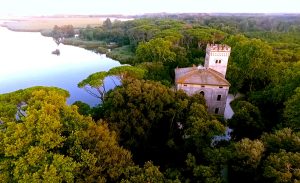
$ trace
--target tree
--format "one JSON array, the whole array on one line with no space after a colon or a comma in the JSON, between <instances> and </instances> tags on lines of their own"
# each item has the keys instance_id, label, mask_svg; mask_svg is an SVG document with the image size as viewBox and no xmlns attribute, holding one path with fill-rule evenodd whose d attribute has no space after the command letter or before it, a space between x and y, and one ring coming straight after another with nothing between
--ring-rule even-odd
<instances>
[{"instance_id":1,"label":"tree","mask_svg":"<svg viewBox=\"0 0 300 183\"><path fill-rule=\"evenodd\" d=\"M176 127L176 123L175 118L177 114L175 109L175 93L166 87L158 83L140 80L133 80L125 82L122 87L118 87L107 95L105 106L105 118L113 125L115 125L117 130L120 131L120 137L121 143L128 147L146 146L151 141L154 143L164 143L162 140L167 140L169 131ZM161 138L160 142L154 141L158 138ZM153 129L158 130L154 133ZM178 109L180 113L180 108L178 108Z\"/></svg>"},{"instance_id":2,"label":"tree","mask_svg":"<svg viewBox=\"0 0 300 183\"><path fill-rule=\"evenodd\" d=\"M233 130L232 134L235 138L240 139L244 137L247 137L253 139L257 138L263 131L264 127L264 125L262 121L259 109L257 107L250 103L245 101L237 101L235 108L235 112L233 116L229 121L229 126L234 129Z\"/></svg>"},{"instance_id":3,"label":"tree","mask_svg":"<svg viewBox=\"0 0 300 183\"><path fill-rule=\"evenodd\" d=\"M89 115L89 114L91 110L90 106L87 104L83 102L79 101L75 101L72 105L74 105L78 107L78 113L82 115Z\"/></svg>"},{"instance_id":4,"label":"tree","mask_svg":"<svg viewBox=\"0 0 300 183\"><path fill-rule=\"evenodd\" d=\"M240 35L232 36L224 42L229 45L232 49L230 57L230 61L236 64L237 67L240 68L241 74L241 79L244 81L234 81L239 78L233 77L228 77L229 80L235 83L243 83L242 91L246 92L250 91L250 92L259 90L265 88L271 80L272 73L272 69L274 61L274 55L271 46L264 42L258 39L247 39L246 37ZM232 74L228 76L236 76ZM227 72L231 72L230 70Z\"/></svg>"},{"instance_id":5,"label":"tree","mask_svg":"<svg viewBox=\"0 0 300 183\"><path fill-rule=\"evenodd\" d=\"M215 119L211 119L210 115L207 112L207 110L205 106L201 104L197 103L192 103L190 109L189 108L189 113L185 127L184 134L186 138L185 142L189 148L195 152L199 154L202 154L203 149L204 149L211 146L213 137L218 135L222 135L225 133L225 129L224 125L217 120Z\"/></svg>"},{"instance_id":6,"label":"tree","mask_svg":"<svg viewBox=\"0 0 300 183\"><path fill-rule=\"evenodd\" d=\"M17 107L16 100L24 101L27 105L25 109L25 115L18 121L9 117L9 112L3 118L4 122L1 126L0 137L0 177L2 182L74 182L74 180L88 182L96 182L115 181L119 179L124 169L132 165L131 156L130 152L118 146L116 136L114 132L110 132L107 125L103 122L96 123L89 117L81 116L77 111L77 106L66 106L66 100L67 92L64 92L60 89L52 88L38 87L19 91L1 96L1 103L7 98L6 102ZM10 101L8 98L15 98L19 99Z\"/></svg>"},{"instance_id":7,"label":"tree","mask_svg":"<svg viewBox=\"0 0 300 183\"><path fill-rule=\"evenodd\" d=\"M223 178L221 173L224 168L227 161L227 152L222 148L214 148L212 144L214 137L225 133L225 126L217 120L212 116L207 113L207 108L205 105L205 100L201 94L195 94L189 98L189 106L185 113L187 113L185 118L182 122L183 126L183 131L184 147L181 148L184 149L184 153L180 156L188 156L185 160L186 166L184 169L184 181L197 182L222 182Z\"/></svg>"},{"instance_id":8,"label":"tree","mask_svg":"<svg viewBox=\"0 0 300 183\"><path fill-rule=\"evenodd\" d=\"M229 162L229 170L230 180L236 182L242 182L240 181L249 182L257 182L257 180L259 180L261 175L258 168L260 166L262 158L263 158L265 149L264 144L259 140L253 140L253 141L247 138L245 138L238 142L233 145L232 154L233 152L233 154Z\"/></svg>"},{"instance_id":9,"label":"tree","mask_svg":"<svg viewBox=\"0 0 300 183\"><path fill-rule=\"evenodd\" d=\"M300 128L300 91L300 87L299 87L295 90L295 94L288 99L285 103L285 107L283 117L284 115L285 121L284 126L287 127L297 130L299 130Z\"/></svg>"},{"instance_id":10,"label":"tree","mask_svg":"<svg viewBox=\"0 0 300 183\"><path fill-rule=\"evenodd\" d=\"M99 99L100 99L101 102L104 103L104 99L106 92L105 84L104 81L108 74L106 71L100 71L102 72L97 72L90 75L85 79L78 83L78 87L80 88L84 88L85 91L91 95Z\"/></svg>"},{"instance_id":11,"label":"tree","mask_svg":"<svg viewBox=\"0 0 300 183\"><path fill-rule=\"evenodd\" d=\"M292 129L288 128L283 128L285 129L278 130L273 133L269 134L268 133L264 133L261 138L269 154L270 153L277 153L281 150L284 150L288 152L299 152L300 150L300 141L299 143L300 133L298 132L294 132Z\"/></svg>"},{"instance_id":12,"label":"tree","mask_svg":"<svg viewBox=\"0 0 300 183\"><path fill-rule=\"evenodd\" d=\"M107 29L111 29L112 27L112 23L110 19L108 17L103 23L103 25L102 26Z\"/></svg>"},{"instance_id":13,"label":"tree","mask_svg":"<svg viewBox=\"0 0 300 183\"><path fill-rule=\"evenodd\" d=\"M263 174L266 178L272 182L278 183L285 182L298 182L300 179L300 153L296 152L297 153L287 152L283 150L278 153L272 154L266 159L264 166L264 174Z\"/></svg>"},{"instance_id":14,"label":"tree","mask_svg":"<svg viewBox=\"0 0 300 183\"><path fill-rule=\"evenodd\" d=\"M180 146L183 146L183 127L186 127L186 119L188 114L189 108L192 104L193 100L181 91L176 92L157 82L140 80L126 80L123 85L116 88L108 93L103 109L105 118L108 121L112 128L116 130L120 136L120 143L134 152L135 158L136 160L141 161L151 158L154 162L160 162L160 165L164 166L176 163L171 157L175 157ZM208 115L204 107L202 106L204 114ZM196 102L200 103L204 101L203 99ZM182 161L178 157L177 161Z\"/></svg>"},{"instance_id":15,"label":"tree","mask_svg":"<svg viewBox=\"0 0 300 183\"><path fill-rule=\"evenodd\" d=\"M138 67L130 66L125 65L125 66L114 67L108 71L108 75L117 77L120 82L125 79L135 78L136 79L143 79L144 76L146 71L143 69Z\"/></svg>"},{"instance_id":16,"label":"tree","mask_svg":"<svg viewBox=\"0 0 300 183\"><path fill-rule=\"evenodd\" d=\"M162 62L144 62L142 63L137 65L137 67L140 67L146 70L144 78L148 80L150 80L159 81L168 86L171 86L171 81L173 80L170 75L168 69L165 68Z\"/></svg>"},{"instance_id":17,"label":"tree","mask_svg":"<svg viewBox=\"0 0 300 183\"><path fill-rule=\"evenodd\" d=\"M133 166L133 163L131 159L131 153L118 145L117 140L117 136L114 132L110 132L108 126L105 122L101 121L98 124L94 123L90 124L85 130L81 130L76 133L70 138L69 145L69 150L71 156L82 164L82 166L78 172L77 180L81 182L115 182L120 179L123 173L129 166ZM70 140L73 138L75 140Z\"/></svg>"},{"instance_id":18,"label":"tree","mask_svg":"<svg viewBox=\"0 0 300 183\"><path fill-rule=\"evenodd\" d=\"M144 77L145 71L144 69L132 66L119 66L113 68L108 71L103 71L94 73L90 75L85 79L78 83L78 87L80 88L84 88L85 91L91 95L99 99L103 103L104 103L105 95L107 92L107 90L105 86L105 79L109 77L114 83L116 87L122 80L127 79L134 78L141 79ZM116 82L115 83L114 77L115 77L120 81Z\"/></svg>"},{"instance_id":19,"label":"tree","mask_svg":"<svg viewBox=\"0 0 300 183\"><path fill-rule=\"evenodd\" d=\"M60 39L65 38L67 38L74 37L75 33L74 28L72 25L64 25L60 27L60 26L55 25L52 30L51 35L57 44L61 43L60 42Z\"/></svg>"},{"instance_id":20,"label":"tree","mask_svg":"<svg viewBox=\"0 0 300 183\"><path fill-rule=\"evenodd\" d=\"M236 63L229 62L228 67L228 71L226 75L226 79L227 77L231 85L230 88L230 93L232 93L235 97L237 93L238 94L239 91L241 91L243 85L244 79L244 75L242 73L241 68L238 67Z\"/></svg>"},{"instance_id":21,"label":"tree","mask_svg":"<svg viewBox=\"0 0 300 183\"><path fill-rule=\"evenodd\" d=\"M259 140L255 140L253 141L247 138L245 138L238 142L234 145L235 150L235 154L233 158L234 165L233 168L237 171L252 171L257 168L259 164L265 150L264 144L260 141Z\"/></svg>"},{"instance_id":22,"label":"tree","mask_svg":"<svg viewBox=\"0 0 300 183\"><path fill-rule=\"evenodd\" d=\"M165 179L163 174L159 171L159 167L154 166L152 162L146 162L143 168L141 168L138 166L132 166L126 169L125 174L126 179L122 179L121 183L134 183L149 182L161 183L165 182Z\"/></svg>"},{"instance_id":23,"label":"tree","mask_svg":"<svg viewBox=\"0 0 300 183\"><path fill-rule=\"evenodd\" d=\"M138 58L139 62L161 62L165 64L166 63L174 62L176 57L176 53L171 50L172 46L172 44L170 41L162 39L163 38L154 38L156 39L152 39L148 42L143 42L138 45L136 52L137 60Z\"/></svg>"},{"instance_id":24,"label":"tree","mask_svg":"<svg viewBox=\"0 0 300 183\"><path fill-rule=\"evenodd\" d=\"M215 168L214 166L199 165L196 161L196 157L191 154L188 154L186 162L188 169L191 169L192 173L192 176L188 178L189 181L194 182L199 182L215 183L219 183L224 182L221 180L223 180L219 172Z\"/></svg>"}]
</instances>

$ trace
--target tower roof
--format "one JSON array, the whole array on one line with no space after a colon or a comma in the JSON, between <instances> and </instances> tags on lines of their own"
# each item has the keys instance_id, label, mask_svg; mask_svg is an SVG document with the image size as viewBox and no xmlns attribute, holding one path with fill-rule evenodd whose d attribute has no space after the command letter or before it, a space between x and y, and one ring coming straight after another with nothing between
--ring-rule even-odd
<instances>
[{"instance_id":1,"label":"tower roof","mask_svg":"<svg viewBox=\"0 0 300 183\"><path fill-rule=\"evenodd\" d=\"M220 52L229 52L231 51L231 47L227 45L223 44L207 44L206 51L207 52L211 51Z\"/></svg>"},{"instance_id":2,"label":"tower roof","mask_svg":"<svg viewBox=\"0 0 300 183\"><path fill-rule=\"evenodd\" d=\"M226 86L230 86L230 83L226 80L222 74L212 69L199 66L200 67L192 66L194 67L180 68L176 68L175 71L175 83L195 84L202 85L211 85Z\"/></svg>"}]
</instances>

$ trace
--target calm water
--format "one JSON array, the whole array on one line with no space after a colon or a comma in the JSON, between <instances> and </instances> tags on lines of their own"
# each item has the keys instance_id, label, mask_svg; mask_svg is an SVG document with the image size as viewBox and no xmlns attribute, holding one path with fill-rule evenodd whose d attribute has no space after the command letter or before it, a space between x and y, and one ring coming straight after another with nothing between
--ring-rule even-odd
<instances>
[{"instance_id":1,"label":"calm water","mask_svg":"<svg viewBox=\"0 0 300 183\"><path fill-rule=\"evenodd\" d=\"M89 74L100 71L108 70L113 67L120 65L120 63L109 58L104 55L100 55L84 49L72 46L63 45L61 44L57 47L56 43L50 38L44 37L39 33L16 32L10 31L5 28L0 27L0 94L9 92L34 86L56 86L68 90L72 96L68 100L69 105L78 99L94 106L97 102L97 99L89 95L82 89L77 88L77 83L88 76ZM60 48L60 57L50 53L57 48ZM106 85L108 88L114 85L107 80Z\"/></svg>"}]
</instances>

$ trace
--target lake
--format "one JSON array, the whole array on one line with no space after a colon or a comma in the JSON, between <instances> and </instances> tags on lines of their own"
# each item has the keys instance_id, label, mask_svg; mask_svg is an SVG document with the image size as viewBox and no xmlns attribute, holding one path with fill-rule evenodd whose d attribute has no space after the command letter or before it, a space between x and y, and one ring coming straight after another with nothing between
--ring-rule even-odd
<instances>
[{"instance_id":1,"label":"lake","mask_svg":"<svg viewBox=\"0 0 300 183\"><path fill-rule=\"evenodd\" d=\"M34 32L14 32L0 26L0 94L6 93L34 86L53 86L62 88L70 92L71 97L67 100L68 104L72 104L75 100L80 100L93 106L97 104L99 100L87 94L84 90L77 87L77 83L84 79L89 75L95 72L106 71L113 67L121 65L118 61L108 58L104 55L97 54L91 51L86 50L82 48L60 44L58 47L52 38L42 36L40 33ZM61 51L59 56L51 54L51 52L58 48ZM115 85L107 79L106 84L106 88L111 88Z\"/></svg>"}]
</instances>

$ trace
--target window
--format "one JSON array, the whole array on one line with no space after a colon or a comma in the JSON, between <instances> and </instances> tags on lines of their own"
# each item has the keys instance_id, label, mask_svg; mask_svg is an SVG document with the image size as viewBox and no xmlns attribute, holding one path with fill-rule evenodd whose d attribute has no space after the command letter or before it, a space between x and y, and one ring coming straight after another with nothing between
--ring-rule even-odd
<instances>
[{"instance_id":1,"label":"window","mask_svg":"<svg viewBox=\"0 0 300 183\"><path fill-rule=\"evenodd\" d=\"M216 60L215 63L218 63L218 60Z\"/></svg>"},{"instance_id":2,"label":"window","mask_svg":"<svg viewBox=\"0 0 300 183\"><path fill-rule=\"evenodd\" d=\"M201 91L200 93L203 97L205 95L204 91Z\"/></svg>"},{"instance_id":3,"label":"window","mask_svg":"<svg viewBox=\"0 0 300 183\"><path fill-rule=\"evenodd\" d=\"M203 84L201 87L205 87Z\"/></svg>"},{"instance_id":4,"label":"window","mask_svg":"<svg viewBox=\"0 0 300 183\"><path fill-rule=\"evenodd\" d=\"M219 108L215 108L215 114L218 114L219 110Z\"/></svg>"},{"instance_id":5,"label":"window","mask_svg":"<svg viewBox=\"0 0 300 183\"><path fill-rule=\"evenodd\" d=\"M219 88L223 88L223 86L219 86Z\"/></svg>"},{"instance_id":6,"label":"window","mask_svg":"<svg viewBox=\"0 0 300 183\"><path fill-rule=\"evenodd\" d=\"M221 95L218 95L217 97L217 101L220 101L221 99Z\"/></svg>"},{"instance_id":7,"label":"window","mask_svg":"<svg viewBox=\"0 0 300 183\"><path fill-rule=\"evenodd\" d=\"M187 86L187 84L184 84L184 86Z\"/></svg>"},{"instance_id":8,"label":"window","mask_svg":"<svg viewBox=\"0 0 300 183\"><path fill-rule=\"evenodd\" d=\"M220 59L218 63L221 63L221 61Z\"/></svg>"}]
</instances>

